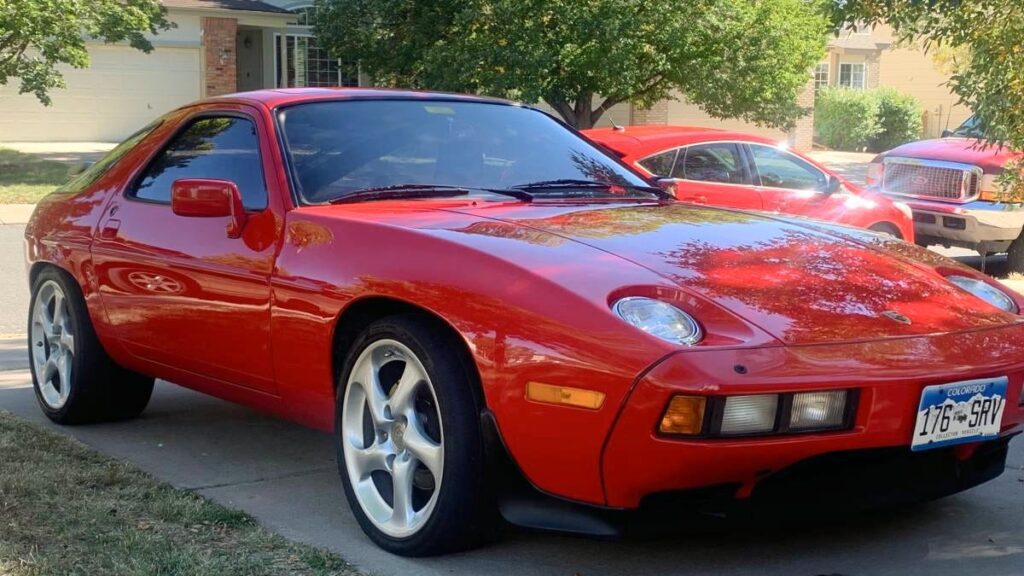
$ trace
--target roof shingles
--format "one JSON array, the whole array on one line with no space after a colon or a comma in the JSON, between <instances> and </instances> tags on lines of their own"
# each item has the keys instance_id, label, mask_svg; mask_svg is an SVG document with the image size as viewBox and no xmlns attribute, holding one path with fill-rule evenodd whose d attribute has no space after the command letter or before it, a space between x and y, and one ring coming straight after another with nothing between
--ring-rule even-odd
<instances>
[{"instance_id":1,"label":"roof shingles","mask_svg":"<svg viewBox=\"0 0 1024 576\"><path fill-rule=\"evenodd\" d=\"M286 14L290 13L289 11L259 0L162 0L162 4L169 8L211 9L222 10L276 13L279 14Z\"/></svg>"}]
</instances>

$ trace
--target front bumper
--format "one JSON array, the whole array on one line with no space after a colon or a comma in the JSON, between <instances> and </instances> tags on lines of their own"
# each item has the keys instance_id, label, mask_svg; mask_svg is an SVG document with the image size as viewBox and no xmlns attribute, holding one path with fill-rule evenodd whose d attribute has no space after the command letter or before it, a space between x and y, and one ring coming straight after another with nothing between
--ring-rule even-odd
<instances>
[{"instance_id":1,"label":"front bumper","mask_svg":"<svg viewBox=\"0 0 1024 576\"><path fill-rule=\"evenodd\" d=\"M1008 398L1001 429L1002 439L1021 431L1024 418L1021 394L1024 378L1024 324L1004 328L956 334L857 343L727 350L690 350L676 353L650 371L635 387L609 437L602 461L607 506L636 509L647 496L717 486L732 486L734 497L747 497L765 483L799 463L830 454L888 448L904 453L908 460L915 459L909 448L916 412L923 388L928 385L1001 375L1009 376ZM860 393L852 428L846 431L746 438L690 439L665 437L655 432L662 413L673 394L726 395L854 388ZM954 452L962 459L969 459L979 444L959 446Z\"/></svg>"},{"instance_id":2,"label":"front bumper","mask_svg":"<svg viewBox=\"0 0 1024 576\"><path fill-rule=\"evenodd\" d=\"M892 197L908 204L913 212L915 239L922 244L941 244L995 252L1005 251L1013 240L1019 237L1024 227L1024 209L1021 205L978 200L962 204L929 201L892 195Z\"/></svg>"}]
</instances>

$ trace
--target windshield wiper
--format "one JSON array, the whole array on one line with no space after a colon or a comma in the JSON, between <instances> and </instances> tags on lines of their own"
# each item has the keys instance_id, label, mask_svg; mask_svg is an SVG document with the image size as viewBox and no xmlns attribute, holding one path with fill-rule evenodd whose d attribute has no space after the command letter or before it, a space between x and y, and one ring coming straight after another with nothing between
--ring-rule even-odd
<instances>
[{"instance_id":1,"label":"windshield wiper","mask_svg":"<svg viewBox=\"0 0 1024 576\"><path fill-rule=\"evenodd\" d=\"M523 190L515 189L481 188L445 185L413 184L400 184L397 185L360 189L328 202L332 204L337 204L370 200L391 199L408 199L438 197L451 197L467 195L472 191L477 190L511 197L528 202L533 200L533 195Z\"/></svg>"},{"instance_id":2,"label":"windshield wiper","mask_svg":"<svg viewBox=\"0 0 1024 576\"><path fill-rule=\"evenodd\" d=\"M402 184L389 186L368 188L357 190L330 201L329 204L336 204L368 200L440 197L451 197L469 194L470 190L464 187L415 184Z\"/></svg>"},{"instance_id":3,"label":"windshield wiper","mask_svg":"<svg viewBox=\"0 0 1024 576\"><path fill-rule=\"evenodd\" d=\"M672 196L659 188L650 186L623 184L603 182L581 179L558 179L554 180L539 181L513 186L510 188L521 190L543 190L547 189L551 190L558 189L596 189L609 191L615 188L629 189L649 193L664 198L669 198Z\"/></svg>"}]
</instances>

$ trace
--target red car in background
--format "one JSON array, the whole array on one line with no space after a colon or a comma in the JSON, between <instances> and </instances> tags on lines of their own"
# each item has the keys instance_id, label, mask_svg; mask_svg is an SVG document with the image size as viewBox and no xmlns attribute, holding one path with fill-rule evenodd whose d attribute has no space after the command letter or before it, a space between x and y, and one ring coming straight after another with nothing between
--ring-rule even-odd
<instances>
[{"instance_id":1,"label":"red car in background","mask_svg":"<svg viewBox=\"0 0 1024 576\"><path fill-rule=\"evenodd\" d=\"M830 221L884 233L912 242L914 227L910 210L905 204L893 201L882 195L871 193L806 157L789 150L770 139L748 134L705 128L678 126L631 126L586 130L582 133L619 156L628 164L653 177L669 177L678 180L676 196L679 200L732 208L776 212Z\"/></svg>"},{"instance_id":2,"label":"red car in background","mask_svg":"<svg viewBox=\"0 0 1024 576\"><path fill-rule=\"evenodd\" d=\"M24 234L31 287L28 347L36 396L45 416L62 425L140 417L158 377L333 433L344 494L359 524L374 543L399 555L451 552L481 542L499 513L515 524L607 536L617 532L611 517L673 498L778 500L789 506L813 504L814 488L828 501L853 502L855 494L916 500L950 495L1003 473L1010 438L1022 431L1024 371L1024 300L981 273L906 242L844 226L676 201L623 163L541 111L499 100L441 94L377 90L298 89L254 92L211 99L175 110L143 129L39 203Z\"/></svg>"}]
</instances>

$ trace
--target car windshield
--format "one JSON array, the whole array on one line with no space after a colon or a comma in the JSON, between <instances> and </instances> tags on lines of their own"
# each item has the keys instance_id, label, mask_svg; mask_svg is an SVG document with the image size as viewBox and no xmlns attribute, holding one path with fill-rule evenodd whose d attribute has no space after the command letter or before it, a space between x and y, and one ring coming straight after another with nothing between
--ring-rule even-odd
<instances>
[{"instance_id":1,"label":"car windshield","mask_svg":"<svg viewBox=\"0 0 1024 576\"><path fill-rule=\"evenodd\" d=\"M981 129L980 122L977 116L971 116L966 120L957 128L953 132L954 136L969 138L984 139L985 136Z\"/></svg>"},{"instance_id":2,"label":"car windshield","mask_svg":"<svg viewBox=\"0 0 1024 576\"><path fill-rule=\"evenodd\" d=\"M286 107L279 112L278 119L295 184L303 201L316 204L335 202L360 191L406 189L412 186L457 187L486 194L485 190L525 189L535 198L656 198L645 180L541 111L510 105L468 101L407 99L403 100L359 100L316 102Z\"/></svg>"}]
</instances>

